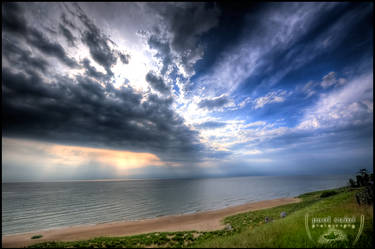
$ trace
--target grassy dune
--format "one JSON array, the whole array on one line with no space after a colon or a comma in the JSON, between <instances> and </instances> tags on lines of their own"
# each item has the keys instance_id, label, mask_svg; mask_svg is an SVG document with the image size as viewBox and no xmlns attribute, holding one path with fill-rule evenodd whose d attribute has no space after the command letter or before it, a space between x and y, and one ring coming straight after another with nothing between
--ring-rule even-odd
<instances>
[{"instance_id":1,"label":"grassy dune","mask_svg":"<svg viewBox=\"0 0 375 249\"><path fill-rule=\"evenodd\" d=\"M373 231L373 206L363 206L359 207L355 200L354 195L356 191L349 191L345 188L337 190L338 194L324 198L320 197L324 191L320 191L306 194L299 196L304 200L300 203L287 205L265 210L237 215L232 217L228 217L225 221L234 225L239 232L229 236L199 242L194 246L205 247L297 247L301 248L308 247L352 247L352 243L356 235L356 230L347 230L348 240L342 243L320 244L309 240L306 232L304 220L306 212L311 217L321 217L332 216L330 217L356 216L365 215L365 225L364 230L360 238L354 247L371 247L373 241L372 237ZM281 211L285 211L290 214L286 218L274 220L272 223L264 224L264 216L277 217ZM312 238L316 241L321 233L312 230Z\"/></svg>"},{"instance_id":2,"label":"grassy dune","mask_svg":"<svg viewBox=\"0 0 375 249\"><path fill-rule=\"evenodd\" d=\"M316 229L311 229L311 235L314 241L309 240L305 227L305 214L308 213L310 217L324 217L329 216L333 217L356 216L357 220L356 226L359 227L359 217L361 214L365 215L365 225L362 234L354 247L363 247L368 248L372 247L373 241L373 206L363 205L359 207L355 200L355 194L359 189L354 190L349 188L341 188L334 191L335 192L320 191L304 194L298 197L302 199L301 203L289 204L273 208L239 214L225 218L223 222L231 225L232 230L226 231L222 230L209 232L198 232L194 231L178 232L167 232L144 234L134 236L120 237L102 237L84 241L64 242L49 242L41 243L29 246L33 248L62 247L76 248L81 247L94 247L98 248L109 247L218 247L296 247L300 248L309 247L353 247L352 243L357 233L358 229L348 229L344 230L347 236L346 240L338 242L331 242L328 244L321 244L316 242L321 234L322 230ZM287 216L284 218L280 218L280 212L286 212ZM265 216L273 220L265 224Z\"/></svg>"}]
</instances>

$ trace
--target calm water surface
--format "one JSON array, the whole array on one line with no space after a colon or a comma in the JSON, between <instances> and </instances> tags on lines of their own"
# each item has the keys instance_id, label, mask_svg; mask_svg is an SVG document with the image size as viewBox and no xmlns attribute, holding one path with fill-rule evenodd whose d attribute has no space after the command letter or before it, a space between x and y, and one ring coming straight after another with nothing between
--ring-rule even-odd
<instances>
[{"instance_id":1,"label":"calm water surface","mask_svg":"<svg viewBox=\"0 0 375 249\"><path fill-rule=\"evenodd\" d=\"M98 182L70 182L26 183L2 183L2 226L3 234L10 234L28 232L36 230L84 224L95 224L113 221L142 219L174 214L191 213L201 211L218 209L243 203L282 197L293 197L306 192L345 186L350 176L344 175L331 176L261 176L222 178L198 179L105 181Z\"/></svg>"}]
</instances>

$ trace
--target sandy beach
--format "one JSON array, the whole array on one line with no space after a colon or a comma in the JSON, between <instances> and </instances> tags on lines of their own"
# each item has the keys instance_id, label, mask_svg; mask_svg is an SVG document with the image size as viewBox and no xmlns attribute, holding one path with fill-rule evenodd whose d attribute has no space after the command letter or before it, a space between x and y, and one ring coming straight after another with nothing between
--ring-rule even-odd
<instances>
[{"instance_id":1,"label":"sandy beach","mask_svg":"<svg viewBox=\"0 0 375 249\"><path fill-rule=\"evenodd\" d=\"M221 222L225 217L244 212L268 208L291 203L299 202L299 198L280 198L270 200L248 203L241 205L228 207L223 209L189 214L166 216L150 219L134 221L122 221L92 225L74 226L65 228L37 231L21 234L2 236L2 246L7 248L16 247L23 247L40 242L49 241L65 241L84 240L102 236L122 236L139 234L153 232L161 232L184 231L192 230L201 231L219 230L224 228L224 224ZM39 239L35 239L31 240L31 236L39 234L44 236Z\"/></svg>"}]
</instances>

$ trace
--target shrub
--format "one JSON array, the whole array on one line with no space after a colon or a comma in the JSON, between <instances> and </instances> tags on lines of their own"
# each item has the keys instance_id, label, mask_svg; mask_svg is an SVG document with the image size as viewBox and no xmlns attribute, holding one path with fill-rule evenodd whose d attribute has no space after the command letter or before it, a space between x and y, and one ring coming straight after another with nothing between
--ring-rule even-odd
<instances>
[{"instance_id":1,"label":"shrub","mask_svg":"<svg viewBox=\"0 0 375 249\"><path fill-rule=\"evenodd\" d=\"M322 198L324 198L335 195L338 193L335 191L324 191L320 196Z\"/></svg>"},{"instance_id":2,"label":"shrub","mask_svg":"<svg viewBox=\"0 0 375 249\"><path fill-rule=\"evenodd\" d=\"M358 186L357 185L356 182L352 179L350 177L349 181L350 187L354 188Z\"/></svg>"},{"instance_id":3,"label":"shrub","mask_svg":"<svg viewBox=\"0 0 375 249\"><path fill-rule=\"evenodd\" d=\"M366 204L371 205L373 202L373 186L371 185L369 186L367 186L355 195L357 203L360 205L362 204Z\"/></svg>"},{"instance_id":4,"label":"shrub","mask_svg":"<svg viewBox=\"0 0 375 249\"><path fill-rule=\"evenodd\" d=\"M42 237L43 237L43 236L39 234L40 235L35 235L30 238L32 239L38 239Z\"/></svg>"}]
</instances>

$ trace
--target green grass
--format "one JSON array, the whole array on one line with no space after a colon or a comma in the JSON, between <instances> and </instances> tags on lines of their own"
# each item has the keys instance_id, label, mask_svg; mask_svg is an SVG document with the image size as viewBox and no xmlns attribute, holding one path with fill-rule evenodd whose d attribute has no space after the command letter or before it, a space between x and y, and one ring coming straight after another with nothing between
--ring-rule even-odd
<instances>
[{"instance_id":1,"label":"green grass","mask_svg":"<svg viewBox=\"0 0 375 249\"><path fill-rule=\"evenodd\" d=\"M45 242L30 246L35 248L50 247L68 247L72 248L87 247L96 247L100 248L109 247L218 247L296 247L300 248L311 247L352 247L352 243L356 234L357 229L349 230L345 230L347 237L346 241L327 244L320 244L316 242L321 234L321 230L311 229L311 235L314 241L310 240L305 229L305 214L308 213L310 217L324 217L329 216L333 217L354 216L359 217L360 213L365 215L365 226L362 234L355 247L363 247L368 248L372 247L373 241L372 235L373 231L373 206L357 206L354 195L359 190L353 190L349 188L341 188L333 190L337 193L324 197L326 191L318 191L304 194L299 196L302 200L301 202L280 206L273 208L244 213L228 217L223 220L223 224L231 224L233 230L229 231L220 230L209 232L198 232L194 231L153 233L122 237L102 237L84 241L64 242ZM335 232L329 232L326 236L327 239L334 238L338 236ZM287 216L284 218L280 218L280 212L286 212ZM265 217L269 217L272 221L265 224Z\"/></svg>"},{"instance_id":2,"label":"green grass","mask_svg":"<svg viewBox=\"0 0 375 249\"><path fill-rule=\"evenodd\" d=\"M304 219L307 212L310 217L325 217L329 216L334 217L353 216L365 215L365 225L364 230L360 238L355 247L363 247L370 248L373 242L372 235L373 230L372 215L373 206L363 206L359 207L356 203L354 195L356 191L351 191L347 188L336 189L337 194L329 197L324 198L320 197L323 191L309 193L299 196L303 201L299 203L276 207L271 209L263 210L241 214L226 218L225 222L230 223L235 227L238 232L229 236L203 241L194 245L197 247L286 247L290 248L295 247L301 248L310 247L352 247L352 242L356 234L353 230L348 232L347 241L341 243L323 244L316 243L320 234L321 236L321 230L310 231L315 242L309 240L305 227ZM264 221L265 216L273 217L275 221L265 224ZM279 218L280 211L285 211L288 215L284 218Z\"/></svg>"}]
</instances>

